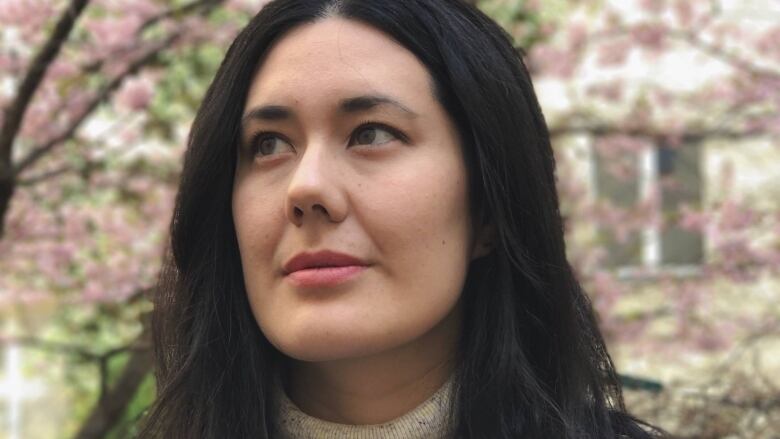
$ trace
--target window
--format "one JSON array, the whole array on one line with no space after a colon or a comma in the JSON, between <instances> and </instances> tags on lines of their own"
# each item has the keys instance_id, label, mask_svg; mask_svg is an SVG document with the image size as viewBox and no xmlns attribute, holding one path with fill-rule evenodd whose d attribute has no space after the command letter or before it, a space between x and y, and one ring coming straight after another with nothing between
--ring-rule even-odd
<instances>
[{"instance_id":1,"label":"window","mask_svg":"<svg viewBox=\"0 0 780 439\"><path fill-rule=\"evenodd\" d=\"M701 148L698 143L675 146L655 143L646 148L615 148L608 152L596 147L592 148L594 176L593 185L597 198L619 209L629 209L636 206L657 188L659 224L628 232L602 227L599 231L600 240L607 248L606 266L618 270L619 274L630 276L639 269L643 271L655 271L662 270L690 274L704 259L704 243L701 233L683 229L677 226L678 213L681 205L700 206L702 195Z\"/></svg>"}]
</instances>

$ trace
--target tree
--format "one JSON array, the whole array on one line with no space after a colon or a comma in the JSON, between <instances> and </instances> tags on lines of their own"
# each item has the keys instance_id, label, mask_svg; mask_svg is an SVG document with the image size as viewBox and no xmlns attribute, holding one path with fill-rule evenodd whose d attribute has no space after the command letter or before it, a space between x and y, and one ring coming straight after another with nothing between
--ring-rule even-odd
<instances>
[{"instance_id":1,"label":"tree","mask_svg":"<svg viewBox=\"0 0 780 439\"><path fill-rule=\"evenodd\" d=\"M538 81L558 81L569 102L563 109L546 111L551 132L563 170L570 170L572 157L565 152L574 136L591 140L595 154L603 158L610 177L624 186L638 176L637 161L624 162L650 150L662 167L675 157L700 155L699 148L722 149L746 148L746 143L759 141L771 146L766 161L778 160L780 93L780 27L775 20L757 21L737 15L740 11L726 11L719 1L684 1L640 0L629 15L615 2L578 2L563 21L549 21L546 41L531 48L528 59ZM644 273L667 288L669 299L664 312L676 312L681 339L700 347L728 345L728 339L734 335L729 324L701 318L714 284L725 281L750 284L765 276L777 276L780 266L780 205L769 201L773 196L735 192L727 161L718 185L707 188L712 195L687 198L679 196L693 182L680 180L696 170L661 175L633 202L625 206L583 196L581 181L560 174L560 186L572 232L594 224L626 238L652 228L679 240L684 231L702 234L708 250L695 275L683 281L667 272ZM627 286L617 280L613 271L604 270L604 255L589 247L600 242L592 240L572 249L572 258L595 296L604 326L613 337L627 337L626 321L614 321L610 307L618 297L627 293ZM663 64L682 62L692 57L700 64L712 63L717 73L700 73L691 84L681 84L675 77L639 75ZM779 316L771 309L761 319L751 315L755 332L774 325ZM634 319L639 327L648 322Z\"/></svg>"},{"instance_id":2,"label":"tree","mask_svg":"<svg viewBox=\"0 0 780 439\"><path fill-rule=\"evenodd\" d=\"M531 2L482 2L482 6L504 14L539 12L542 23L532 26L507 19L507 26L521 36L541 27L539 43L529 47L527 59L540 93L558 160L558 175L571 260L594 303L609 344L633 358L662 358L671 365L696 352L711 358L732 350L725 364L711 370L712 380L692 375L679 383L698 390L685 396L672 390L644 413L653 418L661 412L665 417L661 425L684 437L768 437L780 427L780 414L776 402L777 388L766 377L758 359L736 368L748 356L740 353L749 347L761 355L758 341L777 340L780 332L777 285L780 271L780 176L775 169L780 158L780 21L769 2L727 2L703 0L638 0L630 1ZM746 175L764 183L747 187ZM591 179L599 197L587 190ZM700 403L686 405L693 394Z\"/></svg>"},{"instance_id":3,"label":"tree","mask_svg":"<svg viewBox=\"0 0 780 439\"><path fill-rule=\"evenodd\" d=\"M75 364L85 361L99 371L99 398L77 429L77 438L104 437L118 421L151 368L148 333L139 322L150 306L144 298L156 277L166 225L171 210L178 155L183 145L183 132L229 41L262 2L213 0L157 1L74 0L70 1L6 1L0 5L0 25L4 31L0 47L0 81L9 85L9 93L0 94L0 292L0 313L9 313L26 328L22 337L10 337L14 343L67 354ZM48 326L54 337L33 336L23 304L53 301L63 308ZM85 381L85 374L75 374L77 382ZM62 331L71 335L62 341Z\"/></svg>"}]
</instances>

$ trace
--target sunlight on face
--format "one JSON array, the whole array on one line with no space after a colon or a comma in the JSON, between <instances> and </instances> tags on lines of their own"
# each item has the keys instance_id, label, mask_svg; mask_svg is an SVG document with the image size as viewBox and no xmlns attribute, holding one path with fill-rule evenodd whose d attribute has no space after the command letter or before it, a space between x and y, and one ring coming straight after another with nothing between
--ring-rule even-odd
<instances>
[{"instance_id":1,"label":"sunlight on face","mask_svg":"<svg viewBox=\"0 0 780 439\"><path fill-rule=\"evenodd\" d=\"M262 332L282 353L299 360L322 361L366 356L415 342L432 329L448 323L456 331L452 321L472 254L471 222L468 213L467 174L457 133L442 106L434 99L430 74L413 54L376 29L357 22L339 18L329 18L294 29L275 44L255 76L246 102L241 146L234 185L232 208L249 302ZM335 270L306 270L288 275L283 266L298 253L329 250L354 256L362 266Z\"/></svg>"}]
</instances>

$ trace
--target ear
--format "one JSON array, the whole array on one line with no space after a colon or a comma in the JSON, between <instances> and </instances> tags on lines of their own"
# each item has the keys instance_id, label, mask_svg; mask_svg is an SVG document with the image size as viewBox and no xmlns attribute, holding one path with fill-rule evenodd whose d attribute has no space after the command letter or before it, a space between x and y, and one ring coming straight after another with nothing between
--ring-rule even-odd
<instances>
[{"instance_id":1,"label":"ear","mask_svg":"<svg viewBox=\"0 0 780 439\"><path fill-rule=\"evenodd\" d=\"M471 261L485 256L493 250L496 242L496 230L493 224L483 224L476 232L474 242L472 248Z\"/></svg>"}]
</instances>

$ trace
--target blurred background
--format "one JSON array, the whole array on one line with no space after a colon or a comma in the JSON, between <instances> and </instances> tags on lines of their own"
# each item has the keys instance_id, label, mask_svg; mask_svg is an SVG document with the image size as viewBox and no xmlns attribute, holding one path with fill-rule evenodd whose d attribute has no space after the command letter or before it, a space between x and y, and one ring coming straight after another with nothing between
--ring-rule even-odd
<instances>
[{"instance_id":1,"label":"blurred background","mask_svg":"<svg viewBox=\"0 0 780 439\"><path fill-rule=\"evenodd\" d=\"M480 0L478 6L504 26L524 52L549 125L558 162L558 182L566 224L570 260L592 300L625 386L629 410L683 438L780 438L780 0ZM147 319L187 134L196 109L231 40L264 2L253 0L0 0L0 229L0 438L132 438L135 422L154 397Z\"/></svg>"}]
</instances>

